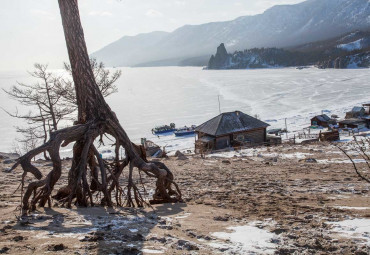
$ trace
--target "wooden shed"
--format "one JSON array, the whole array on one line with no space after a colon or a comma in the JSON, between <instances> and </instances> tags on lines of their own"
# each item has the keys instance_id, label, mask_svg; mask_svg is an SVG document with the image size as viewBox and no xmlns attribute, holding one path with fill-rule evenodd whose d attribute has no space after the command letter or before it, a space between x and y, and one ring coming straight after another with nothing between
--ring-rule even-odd
<instances>
[{"instance_id":1,"label":"wooden shed","mask_svg":"<svg viewBox=\"0 0 370 255\"><path fill-rule=\"evenodd\" d=\"M346 119L339 122L339 127L342 128L349 128L353 129L354 128L361 129L366 127L366 121L362 119L359 119L353 118L351 119Z\"/></svg>"},{"instance_id":2,"label":"wooden shed","mask_svg":"<svg viewBox=\"0 0 370 255\"><path fill-rule=\"evenodd\" d=\"M356 106L354 107L353 107L351 111L346 113L346 115L345 119L359 118L364 116L366 115L366 111L364 107Z\"/></svg>"},{"instance_id":3,"label":"wooden shed","mask_svg":"<svg viewBox=\"0 0 370 255\"><path fill-rule=\"evenodd\" d=\"M246 114L238 111L221 114L202 124L195 129L198 138L195 145L196 152L200 152L212 150L219 150L234 146L240 146L246 144L253 144L251 145L263 144L266 140L266 128L270 125L266 123Z\"/></svg>"},{"instance_id":4,"label":"wooden shed","mask_svg":"<svg viewBox=\"0 0 370 255\"><path fill-rule=\"evenodd\" d=\"M335 119L332 119L325 114L321 114L323 115L318 115L312 118L311 120L311 124L312 126L316 126L329 127L329 125L335 125L337 124Z\"/></svg>"}]
</instances>

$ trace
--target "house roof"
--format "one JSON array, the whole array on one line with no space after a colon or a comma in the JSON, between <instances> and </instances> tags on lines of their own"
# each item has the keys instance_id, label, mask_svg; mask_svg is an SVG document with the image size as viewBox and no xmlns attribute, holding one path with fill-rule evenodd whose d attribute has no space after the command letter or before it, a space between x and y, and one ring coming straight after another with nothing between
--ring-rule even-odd
<instances>
[{"instance_id":1,"label":"house roof","mask_svg":"<svg viewBox=\"0 0 370 255\"><path fill-rule=\"evenodd\" d=\"M356 106L352 108L352 112L360 112L366 110L364 108L359 106Z\"/></svg>"},{"instance_id":2,"label":"house roof","mask_svg":"<svg viewBox=\"0 0 370 255\"><path fill-rule=\"evenodd\" d=\"M323 115L318 115L313 118L317 118L319 121L323 122L327 122L331 120L330 117L329 117L325 114L321 114Z\"/></svg>"},{"instance_id":3,"label":"house roof","mask_svg":"<svg viewBox=\"0 0 370 255\"><path fill-rule=\"evenodd\" d=\"M251 130L259 128L265 128L270 125L253 117L239 111L234 111L236 112L231 112L223 113L202 124L195 129L197 132L201 132L210 135L215 136L219 136L233 133L238 132Z\"/></svg>"}]
</instances>

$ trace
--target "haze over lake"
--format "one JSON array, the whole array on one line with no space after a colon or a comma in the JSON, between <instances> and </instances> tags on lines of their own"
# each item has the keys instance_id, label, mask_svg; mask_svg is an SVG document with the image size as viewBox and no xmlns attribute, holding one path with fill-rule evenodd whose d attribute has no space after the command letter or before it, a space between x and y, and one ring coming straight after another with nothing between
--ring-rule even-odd
<instances>
[{"instance_id":1,"label":"haze over lake","mask_svg":"<svg viewBox=\"0 0 370 255\"><path fill-rule=\"evenodd\" d=\"M309 118L323 110L343 116L343 112L355 105L364 102L370 101L370 69L356 69L338 70L330 69L322 70L314 68L299 70L294 68L243 70L221 70L213 71L203 70L198 67L156 67L154 68L122 68L122 76L117 82L119 92L107 98L108 102L133 142L139 143L141 137L145 137L172 151L179 149L193 149L194 137L178 138L173 136L156 137L151 134L151 129L156 126L173 122L179 127L186 125L200 124L219 114L218 95L220 95L221 107L222 112L239 110L251 115L258 115L260 119L266 121L273 127L279 128L284 127L284 119L288 117L288 128L292 130L309 125ZM11 151L16 134L14 127L23 123L9 116L1 110L0 139L0 151ZM17 82L33 82L25 70L12 72L0 72L1 88L8 88ZM9 98L5 93L0 91L0 106L5 109L14 112L17 106L19 111L24 113L28 111Z\"/></svg>"}]
</instances>

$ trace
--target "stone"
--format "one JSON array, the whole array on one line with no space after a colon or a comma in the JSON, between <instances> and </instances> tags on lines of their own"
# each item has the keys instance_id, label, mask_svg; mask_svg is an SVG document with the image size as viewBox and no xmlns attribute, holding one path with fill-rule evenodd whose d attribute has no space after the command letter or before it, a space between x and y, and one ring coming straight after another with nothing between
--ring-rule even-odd
<instances>
[{"instance_id":1,"label":"stone","mask_svg":"<svg viewBox=\"0 0 370 255\"><path fill-rule=\"evenodd\" d=\"M22 241L25 239L21 236L15 236L12 240L16 242Z\"/></svg>"},{"instance_id":2,"label":"stone","mask_svg":"<svg viewBox=\"0 0 370 255\"><path fill-rule=\"evenodd\" d=\"M63 245L65 244L55 244L57 245L52 244L54 245L49 245L48 248L49 251L61 251L66 249L67 247Z\"/></svg>"},{"instance_id":3,"label":"stone","mask_svg":"<svg viewBox=\"0 0 370 255\"><path fill-rule=\"evenodd\" d=\"M0 249L0 254L2 254L6 253L11 249L7 247L4 247Z\"/></svg>"},{"instance_id":4,"label":"stone","mask_svg":"<svg viewBox=\"0 0 370 255\"><path fill-rule=\"evenodd\" d=\"M188 159L184 154L179 151L176 151L175 155L177 158L177 160L187 160Z\"/></svg>"},{"instance_id":5,"label":"stone","mask_svg":"<svg viewBox=\"0 0 370 255\"><path fill-rule=\"evenodd\" d=\"M190 251L195 250L199 250L199 247L194 243L184 240L178 240L178 242L176 244L177 247L175 247L179 250L185 250Z\"/></svg>"},{"instance_id":6,"label":"stone","mask_svg":"<svg viewBox=\"0 0 370 255\"><path fill-rule=\"evenodd\" d=\"M7 159L3 161L3 164L11 164L15 163L14 160L8 159Z\"/></svg>"},{"instance_id":7,"label":"stone","mask_svg":"<svg viewBox=\"0 0 370 255\"><path fill-rule=\"evenodd\" d=\"M226 215L227 216L215 216L213 219L216 221L229 221L230 216Z\"/></svg>"},{"instance_id":8,"label":"stone","mask_svg":"<svg viewBox=\"0 0 370 255\"><path fill-rule=\"evenodd\" d=\"M226 49L224 43L222 43L218 46L217 50L216 55L212 55L209 61L208 65L208 69L222 69L226 68L226 66L230 58L229 54L228 54Z\"/></svg>"},{"instance_id":9,"label":"stone","mask_svg":"<svg viewBox=\"0 0 370 255\"><path fill-rule=\"evenodd\" d=\"M305 162L310 163L317 163L317 160L313 158L309 158L305 160Z\"/></svg>"}]
</instances>

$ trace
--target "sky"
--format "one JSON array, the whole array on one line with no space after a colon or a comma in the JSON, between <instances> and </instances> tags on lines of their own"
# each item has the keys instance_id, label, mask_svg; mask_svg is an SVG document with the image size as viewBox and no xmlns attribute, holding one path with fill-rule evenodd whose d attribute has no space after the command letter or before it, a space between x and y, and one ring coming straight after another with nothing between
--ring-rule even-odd
<instances>
[{"instance_id":1,"label":"sky","mask_svg":"<svg viewBox=\"0 0 370 255\"><path fill-rule=\"evenodd\" d=\"M142 33L157 31L165 31L170 32L184 25L191 24L200 24L209 22L231 20L241 16L258 14L275 5L284 4L296 4L304 0L79 0L79 7L89 54L124 36L132 36ZM48 64L52 68L61 68L64 62L68 59L57 0L3 0L0 12L0 70L31 70L34 63Z\"/></svg>"}]
</instances>

